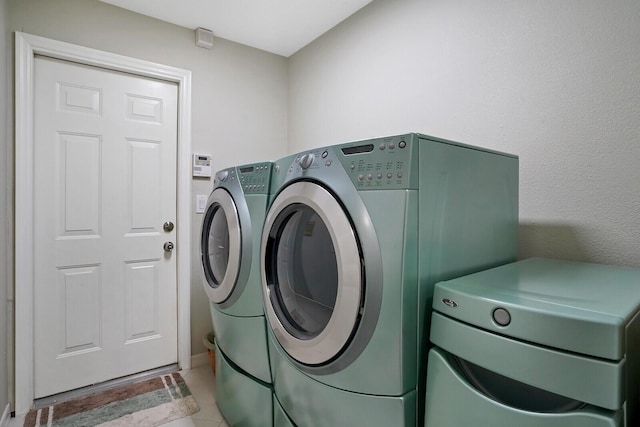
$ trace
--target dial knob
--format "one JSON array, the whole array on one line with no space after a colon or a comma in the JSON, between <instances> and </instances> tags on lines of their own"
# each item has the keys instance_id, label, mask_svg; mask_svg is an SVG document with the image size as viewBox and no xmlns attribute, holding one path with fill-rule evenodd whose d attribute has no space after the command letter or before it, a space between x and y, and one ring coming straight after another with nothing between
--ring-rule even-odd
<instances>
[{"instance_id":1,"label":"dial knob","mask_svg":"<svg viewBox=\"0 0 640 427\"><path fill-rule=\"evenodd\" d=\"M312 153L307 153L301 157L299 162L300 166L303 170L307 170L313 163L314 159L314 154Z\"/></svg>"},{"instance_id":2,"label":"dial knob","mask_svg":"<svg viewBox=\"0 0 640 427\"><path fill-rule=\"evenodd\" d=\"M230 173L226 170L219 172L217 176L218 176L218 178L221 182L225 182L228 178L229 174Z\"/></svg>"}]
</instances>

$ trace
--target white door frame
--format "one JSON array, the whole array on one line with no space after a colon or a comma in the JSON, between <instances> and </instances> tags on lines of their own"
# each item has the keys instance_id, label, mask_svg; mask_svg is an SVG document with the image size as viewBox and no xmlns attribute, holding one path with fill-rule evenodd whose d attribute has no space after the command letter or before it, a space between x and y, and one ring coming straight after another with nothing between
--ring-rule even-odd
<instances>
[{"instance_id":1,"label":"white door frame","mask_svg":"<svg viewBox=\"0 0 640 427\"><path fill-rule=\"evenodd\" d=\"M177 230L178 344L178 364L183 369L189 369L191 364L190 307L190 245L191 223L190 209L191 177L191 71L185 70L49 39L16 31L15 36L15 267L15 394L14 409L17 415L28 412L34 402L34 310L33 303L34 291L33 256L34 185L33 181L34 171L33 157L34 151L33 129L34 95L34 55L40 55L178 83L177 218Z\"/></svg>"}]
</instances>

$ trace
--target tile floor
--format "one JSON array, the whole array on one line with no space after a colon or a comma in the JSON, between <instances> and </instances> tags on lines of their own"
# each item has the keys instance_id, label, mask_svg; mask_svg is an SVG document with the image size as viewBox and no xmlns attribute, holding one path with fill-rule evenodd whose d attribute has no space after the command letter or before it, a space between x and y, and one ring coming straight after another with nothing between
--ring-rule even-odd
<instances>
[{"instance_id":1,"label":"tile floor","mask_svg":"<svg viewBox=\"0 0 640 427\"><path fill-rule=\"evenodd\" d=\"M189 370L184 370L180 372L200 407L200 411L190 416L164 424L163 427L228 427L215 402L215 381L210 365L206 364ZM24 415L13 418L9 421L8 427L22 427L24 422Z\"/></svg>"},{"instance_id":2,"label":"tile floor","mask_svg":"<svg viewBox=\"0 0 640 427\"><path fill-rule=\"evenodd\" d=\"M228 427L215 402L215 380L210 365L206 364L189 370L180 371L192 394L200 407L200 411L188 417L176 420L163 425L163 427Z\"/></svg>"}]
</instances>

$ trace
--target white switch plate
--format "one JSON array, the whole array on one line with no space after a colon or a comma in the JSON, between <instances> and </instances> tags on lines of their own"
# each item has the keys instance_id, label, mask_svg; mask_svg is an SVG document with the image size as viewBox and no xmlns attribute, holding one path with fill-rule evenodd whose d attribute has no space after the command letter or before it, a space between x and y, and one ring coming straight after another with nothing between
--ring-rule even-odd
<instances>
[{"instance_id":1,"label":"white switch plate","mask_svg":"<svg viewBox=\"0 0 640 427\"><path fill-rule=\"evenodd\" d=\"M203 214L205 211L208 196L204 195L196 195L196 213L199 214Z\"/></svg>"}]
</instances>

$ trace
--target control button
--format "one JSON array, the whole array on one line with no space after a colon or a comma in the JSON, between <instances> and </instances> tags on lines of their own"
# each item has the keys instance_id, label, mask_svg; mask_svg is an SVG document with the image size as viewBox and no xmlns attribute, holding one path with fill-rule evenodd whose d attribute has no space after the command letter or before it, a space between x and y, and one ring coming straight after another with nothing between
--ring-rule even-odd
<instances>
[{"instance_id":1,"label":"control button","mask_svg":"<svg viewBox=\"0 0 640 427\"><path fill-rule=\"evenodd\" d=\"M406 143L405 141L401 141L400 143L399 141L398 147L402 149L406 147Z\"/></svg>"},{"instance_id":2,"label":"control button","mask_svg":"<svg viewBox=\"0 0 640 427\"><path fill-rule=\"evenodd\" d=\"M506 326L510 324L511 318L510 314L506 309L502 308L498 308L493 311L493 319L498 325L502 326Z\"/></svg>"},{"instance_id":3,"label":"control button","mask_svg":"<svg viewBox=\"0 0 640 427\"><path fill-rule=\"evenodd\" d=\"M358 180L362 181L363 179L364 181L364 175L361 174L358 176Z\"/></svg>"},{"instance_id":4,"label":"control button","mask_svg":"<svg viewBox=\"0 0 640 427\"><path fill-rule=\"evenodd\" d=\"M275 168L275 172L278 173L280 172L280 165L276 165Z\"/></svg>"},{"instance_id":5,"label":"control button","mask_svg":"<svg viewBox=\"0 0 640 427\"><path fill-rule=\"evenodd\" d=\"M353 170L355 169L355 164L353 163L350 164L350 169Z\"/></svg>"},{"instance_id":6,"label":"control button","mask_svg":"<svg viewBox=\"0 0 640 427\"><path fill-rule=\"evenodd\" d=\"M299 162L300 166L303 170L307 170L313 163L314 159L314 154L312 153L307 153L300 158Z\"/></svg>"},{"instance_id":7,"label":"control button","mask_svg":"<svg viewBox=\"0 0 640 427\"><path fill-rule=\"evenodd\" d=\"M383 173L378 173L377 176L378 179L381 179L383 175L381 174Z\"/></svg>"},{"instance_id":8,"label":"control button","mask_svg":"<svg viewBox=\"0 0 640 427\"><path fill-rule=\"evenodd\" d=\"M384 143L381 143L379 146L379 148L382 152L383 149L384 151L386 147Z\"/></svg>"},{"instance_id":9,"label":"control button","mask_svg":"<svg viewBox=\"0 0 640 427\"><path fill-rule=\"evenodd\" d=\"M395 147L395 145L393 142L389 144L389 148L392 149L396 148Z\"/></svg>"},{"instance_id":10,"label":"control button","mask_svg":"<svg viewBox=\"0 0 640 427\"><path fill-rule=\"evenodd\" d=\"M327 167L331 166L332 162L331 160L327 160L325 163L326 168Z\"/></svg>"},{"instance_id":11,"label":"control button","mask_svg":"<svg viewBox=\"0 0 640 427\"><path fill-rule=\"evenodd\" d=\"M373 178L372 174L368 174L367 176L367 180L372 180Z\"/></svg>"},{"instance_id":12,"label":"control button","mask_svg":"<svg viewBox=\"0 0 640 427\"><path fill-rule=\"evenodd\" d=\"M402 172L398 172L397 174L397 178L400 179L403 177L403 173Z\"/></svg>"},{"instance_id":13,"label":"control button","mask_svg":"<svg viewBox=\"0 0 640 427\"><path fill-rule=\"evenodd\" d=\"M389 172L388 174L387 172L387 178L390 179L391 179L393 175L391 175L393 174Z\"/></svg>"},{"instance_id":14,"label":"control button","mask_svg":"<svg viewBox=\"0 0 640 427\"><path fill-rule=\"evenodd\" d=\"M326 158L328 155L328 151L325 150L321 155L322 158Z\"/></svg>"}]
</instances>

